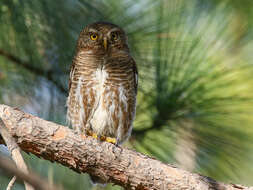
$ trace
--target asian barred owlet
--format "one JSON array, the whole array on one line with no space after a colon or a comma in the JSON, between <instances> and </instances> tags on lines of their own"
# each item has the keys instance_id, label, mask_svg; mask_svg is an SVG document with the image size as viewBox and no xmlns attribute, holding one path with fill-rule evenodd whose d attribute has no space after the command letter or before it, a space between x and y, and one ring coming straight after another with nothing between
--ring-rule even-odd
<instances>
[{"instance_id":1,"label":"asian barred owlet","mask_svg":"<svg viewBox=\"0 0 253 190\"><path fill-rule=\"evenodd\" d=\"M137 68L134 59L131 57L127 43L127 38L124 31L116 25L104 22L97 22L86 26L80 34L77 44L76 51L71 68L69 83L69 96L67 102L67 118L71 123L73 128L79 132L101 138L113 143L120 144L126 140L130 135L135 114L138 77Z\"/></svg>"}]
</instances>

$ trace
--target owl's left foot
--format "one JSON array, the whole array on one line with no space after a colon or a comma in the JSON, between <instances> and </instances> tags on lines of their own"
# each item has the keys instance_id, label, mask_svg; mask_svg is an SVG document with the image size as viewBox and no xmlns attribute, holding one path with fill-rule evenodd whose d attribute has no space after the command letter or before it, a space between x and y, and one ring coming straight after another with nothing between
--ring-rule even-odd
<instances>
[{"instance_id":1,"label":"owl's left foot","mask_svg":"<svg viewBox=\"0 0 253 190\"><path fill-rule=\"evenodd\" d=\"M116 142L116 138L114 138L103 136L98 136L97 134L90 131L88 131L87 134L88 135L96 139L100 139L99 140L108 142L112 144L116 144L117 140Z\"/></svg>"},{"instance_id":2,"label":"owl's left foot","mask_svg":"<svg viewBox=\"0 0 253 190\"><path fill-rule=\"evenodd\" d=\"M103 141L104 141L108 142L112 144L116 144L116 139L114 138L104 136L100 136L100 140Z\"/></svg>"},{"instance_id":3,"label":"owl's left foot","mask_svg":"<svg viewBox=\"0 0 253 190\"><path fill-rule=\"evenodd\" d=\"M105 141L113 144L116 144L116 138L106 137L105 136Z\"/></svg>"},{"instance_id":4,"label":"owl's left foot","mask_svg":"<svg viewBox=\"0 0 253 190\"><path fill-rule=\"evenodd\" d=\"M87 135L92 137L96 139L98 139L98 135L97 134L90 131L86 131L86 133Z\"/></svg>"}]
</instances>

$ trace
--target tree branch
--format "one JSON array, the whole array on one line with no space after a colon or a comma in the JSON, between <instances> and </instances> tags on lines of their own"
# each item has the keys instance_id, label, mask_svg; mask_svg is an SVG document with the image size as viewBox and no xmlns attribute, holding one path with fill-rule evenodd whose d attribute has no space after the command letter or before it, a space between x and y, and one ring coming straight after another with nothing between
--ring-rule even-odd
<instances>
[{"instance_id":1,"label":"tree branch","mask_svg":"<svg viewBox=\"0 0 253 190\"><path fill-rule=\"evenodd\" d=\"M13 160L16 164L18 168L22 171L27 174L29 173L28 168L22 156L20 149L13 138L9 133L8 130L5 125L2 119L0 117L0 132L8 148L10 153ZM27 190L34 190L34 188L28 184L29 183L24 182L25 188Z\"/></svg>"},{"instance_id":2,"label":"tree branch","mask_svg":"<svg viewBox=\"0 0 253 190\"><path fill-rule=\"evenodd\" d=\"M13 177L9 183L6 189L7 190L11 190L13 186L14 185L16 180L16 176L13 176Z\"/></svg>"},{"instance_id":3,"label":"tree branch","mask_svg":"<svg viewBox=\"0 0 253 190\"><path fill-rule=\"evenodd\" d=\"M129 149L118 147L112 144L105 142L100 142L93 138L78 135L69 128L41 119L4 105L0 105L0 117L2 118L10 133L16 140L22 150L29 152L48 160L57 162L70 168L79 173L85 172L105 183L111 182L119 185L127 189L147 190L170 189L186 189L205 190L209 189L218 190L253 190L253 187L249 188L244 186L222 183L201 175L188 172L170 165L165 164L159 161Z\"/></svg>"},{"instance_id":4,"label":"tree branch","mask_svg":"<svg viewBox=\"0 0 253 190\"><path fill-rule=\"evenodd\" d=\"M56 74L49 70L50 71L46 71L40 68L32 66L30 63L22 60L16 56L2 49L0 49L0 56L2 56L4 57L13 63L24 68L29 71L37 75L45 78L49 81L53 83L62 93L66 95L68 94L68 90L60 83L52 77ZM155 129L159 130L162 127L158 125L153 124L152 127L139 130L137 130L133 129L132 134L133 138L134 136L138 137L143 136L143 134L150 130ZM1 77L1 72L0 74L0 79Z\"/></svg>"},{"instance_id":5,"label":"tree branch","mask_svg":"<svg viewBox=\"0 0 253 190\"><path fill-rule=\"evenodd\" d=\"M17 177L17 178L25 181L30 184L37 190L64 190L60 187L55 185L49 185L46 180L43 179L34 173L28 173L30 174L25 173L17 168L11 161L3 156L0 155L0 168L8 174L15 175L14 177L18 176ZM6 190L8 190L9 186L11 184L9 184Z\"/></svg>"},{"instance_id":6,"label":"tree branch","mask_svg":"<svg viewBox=\"0 0 253 190\"><path fill-rule=\"evenodd\" d=\"M56 80L55 80L53 76L55 74L51 71L46 71L37 67L31 66L33 65L29 63L24 61L17 57L2 49L0 49L0 55L4 57L13 63L24 68L29 71L39 76L46 78L47 80L52 82L59 90L65 94L67 94L67 90L65 89L63 85Z\"/></svg>"}]
</instances>

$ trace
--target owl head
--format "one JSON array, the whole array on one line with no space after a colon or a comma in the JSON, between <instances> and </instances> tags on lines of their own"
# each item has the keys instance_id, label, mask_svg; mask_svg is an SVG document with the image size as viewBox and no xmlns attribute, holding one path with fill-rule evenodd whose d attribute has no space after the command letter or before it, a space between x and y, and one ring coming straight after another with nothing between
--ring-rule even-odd
<instances>
[{"instance_id":1,"label":"owl head","mask_svg":"<svg viewBox=\"0 0 253 190\"><path fill-rule=\"evenodd\" d=\"M77 50L85 51L89 52L93 54L108 54L120 51L130 52L127 44L127 38L124 31L118 26L114 24L105 22L96 22L85 27L80 34L78 39L77 46Z\"/></svg>"}]
</instances>

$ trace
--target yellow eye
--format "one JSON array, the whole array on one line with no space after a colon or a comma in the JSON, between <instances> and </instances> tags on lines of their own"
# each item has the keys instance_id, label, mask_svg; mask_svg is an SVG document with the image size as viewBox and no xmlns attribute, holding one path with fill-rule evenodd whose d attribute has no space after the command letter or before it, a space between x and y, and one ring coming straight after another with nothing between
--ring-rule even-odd
<instances>
[{"instance_id":1,"label":"yellow eye","mask_svg":"<svg viewBox=\"0 0 253 190\"><path fill-rule=\"evenodd\" d=\"M114 40L114 41L118 39L118 34L116 32L112 32L111 35L112 40Z\"/></svg>"},{"instance_id":2,"label":"yellow eye","mask_svg":"<svg viewBox=\"0 0 253 190\"><path fill-rule=\"evenodd\" d=\"M98 35L96 34L90 34L90 39L93 40L93 41L98 39Z\"/></svg>"}]
</instances>

